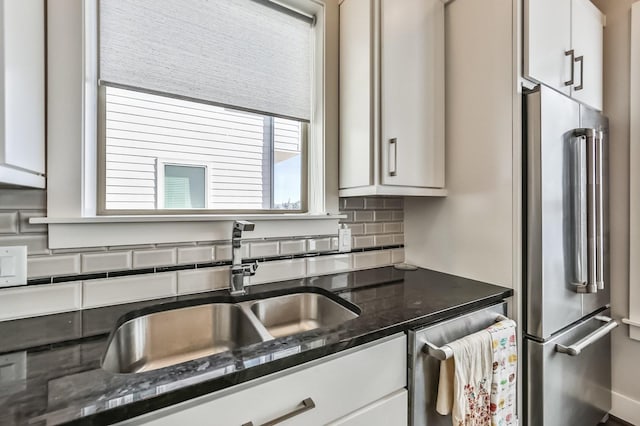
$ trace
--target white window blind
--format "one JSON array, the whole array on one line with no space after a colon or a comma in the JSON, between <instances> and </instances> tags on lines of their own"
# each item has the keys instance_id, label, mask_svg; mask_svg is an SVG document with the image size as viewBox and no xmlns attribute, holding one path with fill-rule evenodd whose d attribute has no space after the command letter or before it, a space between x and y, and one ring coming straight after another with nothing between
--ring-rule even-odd
<instances>
[{"instance_id":1,"label":"white window blind","mask_svg":"<svg viewBox=\"0 0 640 426\"><path fill-rule=\"evenodd\" d=\"M311 86L312 31L310 19L269 6L266 1L244 0L99 0L99 78L106 82L200 100L266 114L309 121L311 114Z\"/></svg>"}]
</instances>

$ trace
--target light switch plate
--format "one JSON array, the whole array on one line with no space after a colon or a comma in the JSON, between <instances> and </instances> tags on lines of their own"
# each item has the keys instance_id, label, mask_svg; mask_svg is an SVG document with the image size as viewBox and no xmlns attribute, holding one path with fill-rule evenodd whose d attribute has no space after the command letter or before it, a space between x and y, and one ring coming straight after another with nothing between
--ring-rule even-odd
<instances>
[{"instance_id":1,"label":"light switch plate","mask_svg":"<svg viewBox=\"0 0 640 426\"><path fill-rule=\"evenodd\" d=\"M27 277L27 246L6 246L4 247L0 247L0 287L14 286L19 285L26 285Z\"/></svg>"}]
</instances>

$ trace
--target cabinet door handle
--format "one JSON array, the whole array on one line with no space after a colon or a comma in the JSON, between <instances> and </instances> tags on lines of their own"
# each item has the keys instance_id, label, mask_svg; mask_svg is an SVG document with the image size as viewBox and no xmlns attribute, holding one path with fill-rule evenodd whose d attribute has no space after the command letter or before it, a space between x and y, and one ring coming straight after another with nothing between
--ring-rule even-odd
<instances>
[{"instance_id":1,"label":"cabinet door handle","mask_svg":"<svg viewBox=\"0 0 640 426\"><path fill-rule=\"evenodd\" d=\"M566 86L570 86L574 84L574 64L575 60L574 51L572 48L571 50L565 51L565 56L570 56L570 74L571 76L569 80L564 82L565 87Z\"/></svg>"},{"instance_id":2,"label":"cabinet door handle","mask_svg":"<svg viewBox=\"0 0 640 426\"><path fill-rule=\"evenodd\" d=\"M397 138L393 138L389 140L389 167L388 165L389 171L389 176L397 176Z\"/></svg>"},{"instance_id":3,"label":"cabinet door handle","mask_svg":"<svg viewBox=\"0 0 640 426\"><path fill-rule=\"evenodd\" d=\"M574 87L574 90L578 91L583 89L584 87L584 58L583 56L579 56L575 58L575 62L580 62L580 84Z\"/></svg>"},{"instance_id":4,"label":"cabinet door handle","mask_svg":"<svg viewBox=\"0 0 640 426\"><path fill-rule=\"evenodd\" d=\"M260 426L273 426L283 422L289 419L304 413L316 407L316 406L312 398L306 398L301 402L301 406L288 413L285 414L265 423ZM254 426L254 423L250 421L250 422L245 423L241 426Z\"/></svg>"}]
</instances>

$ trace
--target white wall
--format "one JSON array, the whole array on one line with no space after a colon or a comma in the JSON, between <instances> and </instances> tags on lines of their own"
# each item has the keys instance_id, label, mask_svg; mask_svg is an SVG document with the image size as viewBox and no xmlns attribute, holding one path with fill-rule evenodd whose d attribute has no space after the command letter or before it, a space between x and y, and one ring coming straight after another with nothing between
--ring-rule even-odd
<instances>
[{"instance_id":1,"label":"white wall","mask_svg":"<svg viewBox=\"0 0 640 426\"><path fill-rule=\"evenodd\" d=\"M604 111L610 120L610 179L611 267L611 277L612 311L616 319L628 317L629 311L629 135L630 45L630 7L636 0L592 0L607 17L604 38ZM614 398L613 414L635 424L640 424L640 370L637 365L640 358L640 342L629 339L628 326L621 326L613 332L613 361L612 366Z\"/></svg>"},{"instance_id":2,"label":"white wall","mask_svg":"<svg viewBox=\"0 0 640 426\"><path fill-rule=\"evenodd\" d=\"M514 132L514 100L516 96L513 19L515 2L508 0L494 0L478 2L474 0L457 0L446 5L446 183L449 194L445 199L407 198L405 203L406 245L406 261L423 267L509 287L514 286L514 248L516 235L514 219L514 184L518 178L514 173Z\"/></svg>"}]
</instances>

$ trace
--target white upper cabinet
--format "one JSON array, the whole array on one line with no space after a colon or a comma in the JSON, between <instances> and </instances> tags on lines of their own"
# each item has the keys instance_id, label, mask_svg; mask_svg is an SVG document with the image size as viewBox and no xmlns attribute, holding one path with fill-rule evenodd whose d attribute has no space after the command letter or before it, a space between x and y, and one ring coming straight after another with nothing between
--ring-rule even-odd
<instances>
[{"instance_id":1,"label":"white upper cabinet","mask_svg":"<svg viewBox=\"0 0 640 426\"><path fill-rule=\"evenodd\" d=\"M604 15L588 0L525 0L524 63L524 76L530 80L544 84L596 109L602 110L603 100L603 37Z\"/></svg>"},{"instance_id":2,"label":"white upper cabinet","mask_svg":"<svg viewBox=\"0 0 640 426\"><path fill-rule=\"evenodd\" d=\"M571 0L525 0L526 17L525 22L525 43L524 70L525 76L542 83L570 96L571 73L573 58L571 52Z\"/></svg>"},{"instance_id":3,"label":"white upper cabinet","mask_svg":"<svg viewBox=\"0 0 640 426\"><path fill-rule=\"evenodd\" d=\"M588 0L572 0L572 34L573 48L576 54L574 85L572 87L572 97L598 110L602 110L603 106L603 27L604 17L597 7Z\"/></svg>"},{"instance_id":4,"label":"white upper cabinet","mask_svg":"<svg viewBox=\"0 0 640 426\"><path fill-rule=\"evenodd\" d=\"M45 39L44 0L0 0L0 60L3 64L0 68L0 186L19 186L45 188Z\"/></svg>"},{"instance_id":5,"label":"white upper cabinet","mask_svg":"<svg viewBox=\"0 0 640 426\"><path fill-rule=\"evenodd\" d=\"M340 196L376 195L405 195L410 196L447 195L444 186L444 5L441 0L344 0L340 5Z\"/></svg>"}]
</instances>

